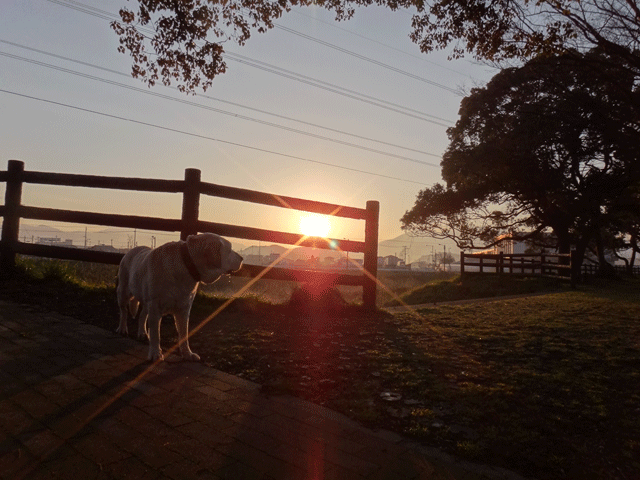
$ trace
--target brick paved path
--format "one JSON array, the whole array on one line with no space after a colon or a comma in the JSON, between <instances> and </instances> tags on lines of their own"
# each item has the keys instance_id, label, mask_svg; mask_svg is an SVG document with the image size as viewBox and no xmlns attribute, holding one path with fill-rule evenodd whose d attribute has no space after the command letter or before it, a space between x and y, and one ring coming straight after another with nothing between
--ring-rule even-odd
<instances>
[{"instance_id":1,"label":"brick paved path","mask_svg":"<svg viewBox=\"0 0 640 480\"><path fill-rule=\"evenodd\" d=\"M112 478L153 479L202 479L275 480L298 479L319 480L342 479L447 479L520 478L506 471L458 462L434 450L426 450L390 432L372 432L337 413L289 396L268 397L260 392L260 386L200 364L167 361L154 367L146 361L146 345L62 315L0 300L0 478L21 478L108 479Z\"/></svg>"}]
</instances>

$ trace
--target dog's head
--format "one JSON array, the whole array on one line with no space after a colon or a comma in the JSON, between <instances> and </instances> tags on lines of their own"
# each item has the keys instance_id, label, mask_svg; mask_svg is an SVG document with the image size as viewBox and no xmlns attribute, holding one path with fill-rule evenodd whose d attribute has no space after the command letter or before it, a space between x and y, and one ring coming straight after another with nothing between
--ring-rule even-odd
<instances>
[{"instance_id":1,"label":"dog's head","mask_svg":"<svg viewBox=\"0 0 640 480\"><path fill-rule=\"evenodd\" d=\"M201 281L205 283L214 283L221 275L226 274L239 270L242 266L242 257L232 249L231 243L226 239L210 232L197 235L189 235L186 240L189 253L201 276Z\"/></svg>"}]
</instances>

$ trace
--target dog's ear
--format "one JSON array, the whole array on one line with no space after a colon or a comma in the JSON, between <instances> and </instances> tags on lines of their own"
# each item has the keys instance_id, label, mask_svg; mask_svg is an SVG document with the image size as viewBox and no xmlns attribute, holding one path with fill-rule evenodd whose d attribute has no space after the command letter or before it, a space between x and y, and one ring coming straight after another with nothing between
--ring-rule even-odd
<instances>
[{"instance_id":1,"label":"dog's ear","mask_svg":"<svg viewBox=\"0 0 640 480\"><path fill-rule=\"evenodd\" d=\"M206 253L207 263L210 268L221 268L222 264L222 243L219 238L214 241L207 243L207 249Z\"/></svg>"}]
</instances>

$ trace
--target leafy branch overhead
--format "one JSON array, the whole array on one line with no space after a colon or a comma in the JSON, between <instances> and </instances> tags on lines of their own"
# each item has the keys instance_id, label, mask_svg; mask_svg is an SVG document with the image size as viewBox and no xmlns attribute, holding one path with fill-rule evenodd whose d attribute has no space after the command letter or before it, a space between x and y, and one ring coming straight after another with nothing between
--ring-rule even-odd
<instances>
[{"instance_id":1,"label":"leafy branch overhead","mask_svg":"<svg viewBox=\"0 0 640 480\"><path fill-rule=\"evenodd\" d=\"M223 43L231 41L243 46L254 30L261 34L273 27L273 21L279 18L294 5L309 5L315 2L304 0L271 2L263 0L240 1L184 0L139 0L137 11L124 8L120 10L121 20L112 22L111 26L120 39L119 52L124 53L129 52L133 60L132 75L141 79L151 87L159 80L167 86L176 80L181 91L193 92L198 87L205 89L211 85L214 78L226 71ZM349 18L353 13L353 9L345 9L338 1L326 6L335 10L337 19Z\"/></svg>"},{"instance_id":2,"label":"leafy branch overhead","mask_svg":"<svg viewBox=\"0 0 640 480\"><path fill-rule=\"evenodd\" d=\"M393 10L400 8L416 11L411 20L411 38L425 53L450 47L452 58L469 54L478 59L493 61L532 58L540 54L555 54L569 50L584 52L597 47L636 73L640 72L640 38L640 10L635 2L619 0L443 0L224 0L132 0L138 7L120 9L120 21L113 22L111 26L120 39L119 51L132 56L132 74L151 86L160 81L166 85L176 81L181 91L192 92L197 88L209 88L216 76L225 72L224 45L230 41L243 46L253 33L263 33L272 28L275 21L295 7L320 7L334 12L337 21L351 19L357 6L380 5Z\"/></svg>"}]
</instances>

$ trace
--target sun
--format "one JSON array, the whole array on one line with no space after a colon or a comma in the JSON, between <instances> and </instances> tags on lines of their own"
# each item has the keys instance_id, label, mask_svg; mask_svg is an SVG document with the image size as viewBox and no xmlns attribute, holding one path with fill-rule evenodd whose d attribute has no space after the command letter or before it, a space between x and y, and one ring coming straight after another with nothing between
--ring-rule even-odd
<instances>
[{"instance_id":1,"label":"sun","mask_svg":"<svg viewBox=\"0 0 640 480\"><path fill-rule=\"evenodd\" d=\"M330 224L329 220L326 216L315 214L309 214L304 216L300 220L299 227L302 234L312 237L327 237L330 231Z\"/></svg>"}]
</instances>

